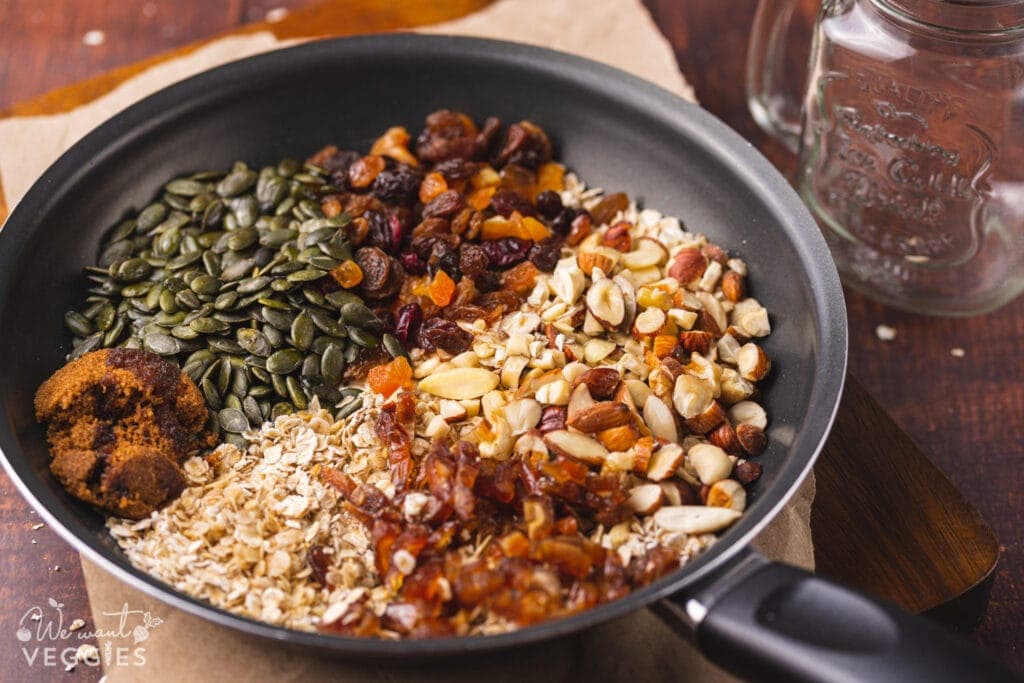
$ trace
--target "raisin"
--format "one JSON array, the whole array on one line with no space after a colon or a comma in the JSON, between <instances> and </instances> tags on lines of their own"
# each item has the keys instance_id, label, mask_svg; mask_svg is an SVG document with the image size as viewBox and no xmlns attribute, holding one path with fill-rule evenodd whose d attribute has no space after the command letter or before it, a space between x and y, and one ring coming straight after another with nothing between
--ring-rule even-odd
<instances>
[{"instance_id":1,"label":"raisin","mask_svg":"<svg viewBox=\"0 0 1024 683\"><path fill-rule=\"evenodd\" d=\"M458 192L454 190L448 190L438 195L424 206L423 211L424 218L435 217L451 218L464 208L465 201L462 195Z\"/></svg>"},{"instance_id":2,"label":"raisin","mask_svg":"<svg viewBox=\"0 0 1024 683\"><path fill-rule=\"evenodd\" d=\"M366 243L370 246L376 247L387 253L391 253L396 247L393 230L388 216L382 212L378 211L367 211L365 215L369 226Z\"/></svg>"},{"instance_id":3,"label":"raisin","mask_svg":"<svg viewBox=\"0 0 1024 683\"><path fill-rule=\"evenodd\" d=\"M563 205L560 197L558 193L550 190L545 190L537 195L536 200L537 208L541 216L550 220L555 219L559 213L563 211Z\"/></svg>"},{"instance_id":4,"label":"raisin","mask_svg":"<svg viewBox=\"0 0 1024 683\"><path fill-rule=\"evenodd\" d=\"M485 271L472 278L478 291L486 293L492 292L496 290L500 287L500 276L496 273L492 271Z\"/></svg>"},{"instance_id":5,"label":"raisin","mask_svg":"<svg viewBox=\"0 0 1024 683\"><path fill-rule=\"evenodd\" d=\"M415 201L422 178L422 174L416 169L408 165L399 163L395 169L387 169L378 174L370 188L371 193L383 201L395 204L409 204Z\"/></svg>"},{"instance_id":6,"label":"raisin","mask_svg":"<svg viewBox=\"0 0 1024 683\"><path fill-rule=\"evenodd\" d=\"M404 306L399 310L394 333L397 339L405 345L417 340L423 320L423 314L422 309L419 304L413 303Z\"/></svg>"},{"instance_id":7,"label":"raisin","mask_svg":"<svg viewBox=\"0 0 1024 683\"><path fill-rule=\"evenodd\" d=\"M394 295L400 290L405 278L404 271L397 260L389 256L377 247L361 247L355 254L355 259L363 273L364 277L359 288L365 297L371 299L384 299Z\"/></svg>"},{"instance_id":8,"label":"raisin","mask_svg":"<svg viewBox=\"0 0 1024 683\"><path fill-rule=\"evenodd\" d=\"M530 241L512 237L502 239L486 241L481 244L488 258L490 267L504 269L511 267L525 260L532 244Z\"/></svg>"},{"instance_id":9,"label":"raisin","mask_svg":"<svg viewBox=\"0 0 1024 683\"><path fill-rule=\"evenodd\" d=\"M392 334L396 331L396 319L394 314L389 309L382 307L373 309L375 315L381 323L381 332Z\"/></svg>"},{"instance_id":10,"label":"raisin","mask_svg":"<svg viewBox=\"0 0 1024 683\"><path fill-rule=\"evenodd\" d=\"M491 205L498 214L506 218L512 215L513 211L517 211L523 216L532 216L536 215L536 211L530 201L521 195L515 192L503 189L495 193L491 199Z\"/></svg>"},{"instance_id":11,"label":"raisin","mask_svg":"<svg viewBox=\"0 0 1024 683\"><path fill-rule=\"evenodd\" d=\"M429 162L441 162L454 159L467 160L478 158L484 150L478 139L477 131L471 119L464 114L448 110L439 110L429 115L426 120L426 126L416 140L416 154L422 160Z\"/></svg>"},{"instance_id":12,"label":"raisin","mask_svg":"<svg viewBox=\"0 0 1024 683\"><path fill-rule=\"evenodd\" d=\"M564 235L570 232L573 222L580 212L572 208L566 207L559 212L552 221L552 226L556 232Z\"/></svg>"},{"instance_id":13,"label":"raisin","mask_svg":"<svg viewBox=\"0 0 1024 683\"><path fill-rule=\"evenodd\" d=\"M562 242L558 237L553 237L533 245L528 252L528 259L542 272L553 272L561 255L561 248Z\"/></svg>"},{"instance_id":14,"label":"raisin","mask_svg":"<svg viewBox=\"0 0 1024 683\"><path fill-rule=\"evenodd\" d=\"M428 350L439 349L451 354L456 355L469 349L474 337L455 323L441 318L433 318L422 324L418 337L420 346Z\"/></svg>"},{"instance_id":15,"label":"raisin","mask_svg":"<svg viewBox=\"0 0 1024 683\"><path fill-rule=\"evenodd\" d=\"M399 257L400 262L407 273L414 275L422 275L427 273L427 264L425 260L420 258L417 254L411 251L407 251L402 253Z\"/></svg>"},{"instance_id":16,"label":"raisin","mask_svg":"<svg viewBox=\"0 0 1024 683\"><path fill-rule=\"evenodd\" d=\"M476 278L487 270L489 264L489 260L485 250L479 245L468 243L463 243L460 248L459 270L465 275L472 278Z\"/></svg>"},{"instance_id":17,"label":"raisin","mask_svg":"<svg viewBox=\"0 0 1024 683\"><path fill-rule=\"evenodd\" d=\"M500 150L493 158L494 166L499 168L509 163L517 164L531 169L551 159L553 150L549 138L542 129L529 121L523 121L510 125Z\"/></svg>"},{"instance_id":18,"label":"raisin","mask_svg":"<svg viewBox=\"0 0 1024 683\"><path fill-rule=\"evenodd\" d=\"M343 188L348 187L348 175L349 167L363 155L351 150L339 150L333 146L328 146L318 152L308 159L306 162L325 170L331 177L333 184Z\"/></svg>"},{"instance_id":19,"label":"raisin","mask_svg":"<svg viewBox=\"0 0 1024 683\"><path fill-rule=\"evenodd\" d=\"M472 177L478 170L479 164L462 159L450 159L437 164L432 171L442 174L447 181L466 180Z\"/></svg>"}]
</instances>

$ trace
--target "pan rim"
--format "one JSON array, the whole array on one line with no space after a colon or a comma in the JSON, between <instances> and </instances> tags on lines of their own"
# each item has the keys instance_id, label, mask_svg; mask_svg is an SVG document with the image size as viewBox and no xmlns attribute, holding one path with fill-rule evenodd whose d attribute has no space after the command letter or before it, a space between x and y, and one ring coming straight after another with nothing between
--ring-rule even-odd
<instances>
[{"instance_id":1,"label":"pan rim","mask_svg":"<svg viewBox=\"0 0 1024 683\"><path fill-rule=\"evenodd\" d=\"M756 519L745 515L721 542L689 564L626 597L578 614L498 635L421 640L387 641L341 637L274 626L231 613L189 596L138 569L121 566L98 547L78 535L45 507L5 453L2 464L17 488L50 527L89 560L123 582L173 607L231 629L275 641L337 654L420 659L489 651L561 637L621 616L666 597L709 575L735 557L778 513L800 486L820 453L838 410L847 362L847 326L842 289L827 246L810 214L787 182L753 146L710 113L657 86L615 68L553 50L504 41L439 35L383 34L316 41L235 61L180 81L137 102L97 127L65 152L30 188L0 231L0 264L13 264L37 216L49 202L43 190L72 184L95 165L107 146L118 150L186 112L201 109L219 96L219 90L249 75L286 71L307 63L365 57L369 54L413 54L476 59L525 68L587 89L600 86L609 100L658 119L680 134L702 134L704 148L745 182L777 216L786 217L787 235L800 257L812 287L820 343L816 356L817 373L812 386L811 405L821 406L789 448L803 447L806 456L790 456L761 496L776 498ZM0 422L0 444L9 444L20 454L7 421ZM0 306L4 306L9 286L8 277L0 274ZM614 93L605 86L614 80Z\"/></svg>"}]
</instances>

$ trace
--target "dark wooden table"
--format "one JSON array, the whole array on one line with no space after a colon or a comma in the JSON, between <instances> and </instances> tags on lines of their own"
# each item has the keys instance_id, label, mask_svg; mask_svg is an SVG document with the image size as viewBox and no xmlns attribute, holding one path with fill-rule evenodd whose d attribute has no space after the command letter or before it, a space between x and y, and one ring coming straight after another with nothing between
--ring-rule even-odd
<instances>
[{"instance_id":1,"label":"dark wooden table","mask_svg":"<svg viewBox=\"0 0 1024 683\"><path fill-rule=\"evenodd\" d=\"M937 319L898 313L850 292L847 297L851 329L850 370L992 524L1004 547L988 610L971 636L978 645L1019 670L1024 670L1024 543L1024 367L1019 350L1024 337L1024 297L989 316L964 319ZM200 0L121 0L117 2L49 0L8 0L0 3L0 108L128 63L265 18L269 11L313 4L315 0L235 0L213 3ZM760 132L746 111L742 83L746 41L756 3L751 0L646 0L658 25L673 44L680 65L702 104L745 136L785 172L792 171L793 158ZM90 615L77 555L48 528L33 529L38 519L0 473L0 634L13 634L24 611L53 598L63 603L67 620ZM816 1L802 0L791 56L794 79L801 72ZM6 680L20 654L13 638L0 642L0 680ZM893 341L879 341L874 329L884 323L898 330ZM91 681L96 674L82 666L68 678ZM962 358L951 355L953 347L965 350ZM64 672L59 668L50 670L55 678Z\"/></svg>"}]
</instances>

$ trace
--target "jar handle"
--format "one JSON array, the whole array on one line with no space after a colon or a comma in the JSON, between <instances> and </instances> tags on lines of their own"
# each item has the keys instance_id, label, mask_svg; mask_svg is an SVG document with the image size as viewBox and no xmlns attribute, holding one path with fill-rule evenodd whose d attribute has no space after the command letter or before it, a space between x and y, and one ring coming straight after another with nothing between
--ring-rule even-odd
<instances>
[{"instance_id":1,"label":"jar handle","mask_svg":"<svg viewBox=\"0 0 1024 683\"><path fill-rule=\"evenodd\" d=\"M786 93L781 86L786 71L785 56L786 37L798 0L760 0L753 24L746 65L746 89L748 105L753 117L760 127L796 154L798 150L801 127L800 116L800 98L794 93Z\"/></svg>"}]
</instances>

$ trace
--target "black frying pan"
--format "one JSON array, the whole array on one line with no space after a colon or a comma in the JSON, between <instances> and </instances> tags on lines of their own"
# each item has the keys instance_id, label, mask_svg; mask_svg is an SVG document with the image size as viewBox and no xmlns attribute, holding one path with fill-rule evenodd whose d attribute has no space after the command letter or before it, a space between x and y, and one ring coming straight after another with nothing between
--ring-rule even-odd
<instances>
[{"instance_id":1,"label":"black frying pan","mask_svg":"<svg viewBox=\"0 0 1024 683\"><path fill-rule=\"evenodd\" d=\"M599 64L546 50L476 39L391 35L320 42L240 61L185 81L145 99L95 130L59 159L23 198L0 235L0 441L9 474L43 518L79 551L127 583L185 611L236 630L301 647L343 655L395 659L454 656L526 644L574 632L651 604L719 664L752 679L825 680L994 680L1007 674L934 626L791 567L768 562L746 546L791 497L818 455L837 409L845 370L847 334L842 291L828 251L813 221L782 177L746 142L707 113L650 84ZM765 395L771 445L760 460L765 469L745 516L699 559L626 598L576 616L501 635L474 638L395 642L350 639L273 627L224 612L178 592L131 566L105 531L101 517L66 494L49 473L47 448L32 413L32 395L42 380L63 363L69 341L62 329L62 313L84 297L81 268L95 259L102 233L131 209L145 205L170 176L228 165L237 158L256 165L313 152L327 142L363 150L387 126L401 124L417 131L426 114L443 106L465 111L479 119L494 114L509 122L529 117L553 136L562 159L592 185L625 191L647 205L681 217L691 229L704 231L749 261L753 294L769 306L774 329L766 344L775 369Z\"/></svg>"}]
</instances>

